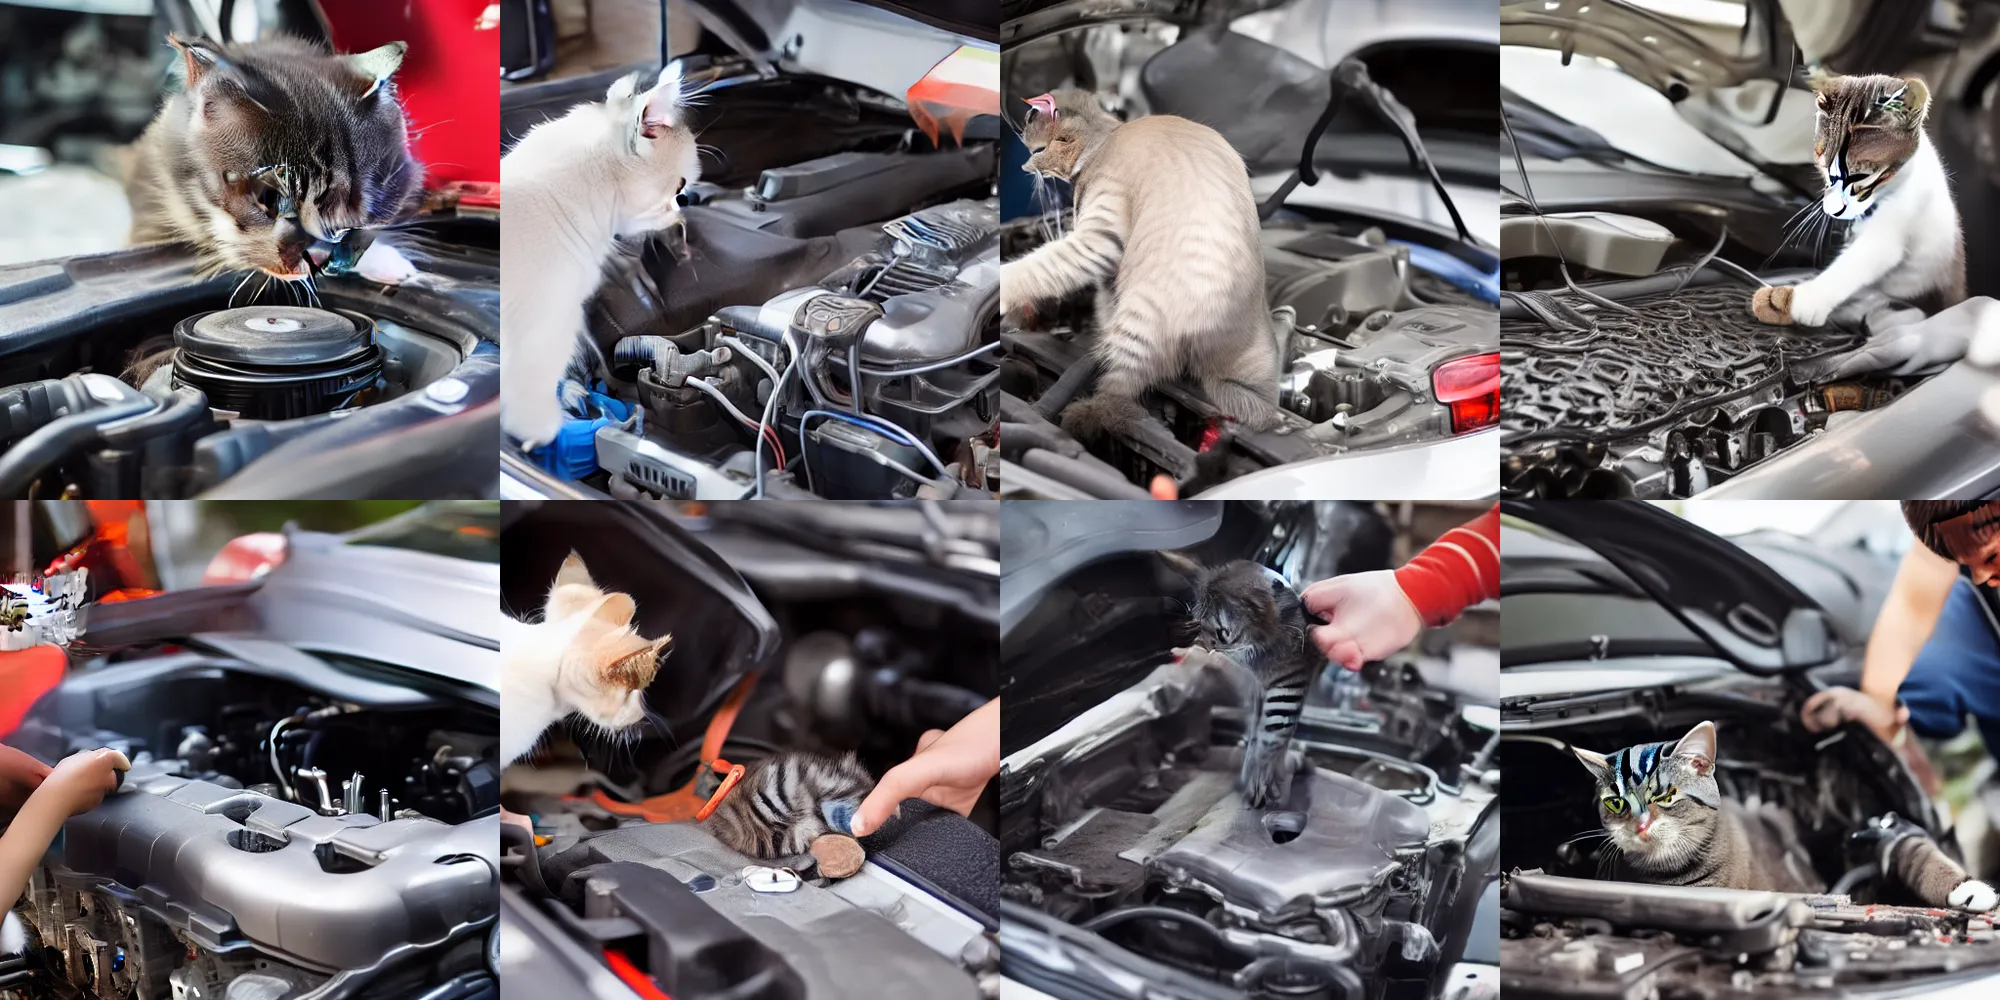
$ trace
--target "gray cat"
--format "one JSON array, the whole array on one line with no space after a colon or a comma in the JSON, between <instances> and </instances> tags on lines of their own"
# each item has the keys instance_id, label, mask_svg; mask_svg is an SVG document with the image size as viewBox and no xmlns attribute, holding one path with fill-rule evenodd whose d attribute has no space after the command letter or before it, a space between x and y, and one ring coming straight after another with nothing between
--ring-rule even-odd
<instances>
[{"instance_id":1,"label":"gray cat","mask_svg":"<svg viewBox=\"0 0 2000 1000\"><path fill-rule=\"evenodd\" d=\"M1190 612L1198 646L1226 657L1255 674L1246 713L1244 758L1238 783L1248 805L1255 808L1282 804L1290 784L1289 747L1310 681L1326 661L1309 639L1305 611L1298 594L1279 574L1257 563L1239 559L1210 570L1177 553L1162 552L1169 565L1192 580L1195 599Z\"/></svg>"},{"instance_id":2,"label":"gray cat","mask_svg":"<svg viewBox=\"0 0 2000 1000\"><path fill-rule=\"evenodd\" d=\"M1610 841L1633 880L1649 883L1805 893L1826 891L1801 845L1790 816L1775 807L1756 808L1723 797L1714 775L1717 749L1715 724L1704 720L1678 740L1640 745L1602 755L1573 746L1571 750L1596 778L1599 814ZM1895 821L1893 815L1881 827L1882 867L1929 905L1988 911L2000 904L1991 886L1971 878L1922 831Z\"/></svg>"},{"instance_id":3,"label":"gray cat","mask_svg":"<svg viewBox=\"0 0 2000 1000\"><path fill-rule=\"evenodd\" d=\"M1031 154L1024 169L1038 176L1071 181L1075 190L1074 231L1002 266L1001 308L1012 315L1087 288L1098 288L1098 335L1093 348L1099 368L1096 392L1067 406L1061 416L1065 430L1084 438L1121 433L1145 416L1138 400L1145 390L1187 372L1198 380L1207 399L1220 413L1254 429L1275 424L1279 358L1269 324L1258 214L1242 157L1212 128L1175 116L1153 115L1125 123L1103 110L1089 92L1066 90L1035 98L1021 137Z\"/></svg>"},{"instance_id":4,"label":"gray cat","mask_svg":"<svg viewBox=\"0 0 2000 1000\"><path fill-rule=\"evenodd\" d=\"M406 46L399 41L361 54L335 55L311 43L284 37L228 46L170 35L184 62L185 89L170 96L136 145L127 186L134 218L133 243L175 240L193 244L206 266L217 271L254 270L285 280L307 280L317 263L309 256L316 243L338 243L349 230L388 224L414 213L421 199L422 170L407 151L407 125L390 76L399 68Z\"/></svg>"}]
</instances>

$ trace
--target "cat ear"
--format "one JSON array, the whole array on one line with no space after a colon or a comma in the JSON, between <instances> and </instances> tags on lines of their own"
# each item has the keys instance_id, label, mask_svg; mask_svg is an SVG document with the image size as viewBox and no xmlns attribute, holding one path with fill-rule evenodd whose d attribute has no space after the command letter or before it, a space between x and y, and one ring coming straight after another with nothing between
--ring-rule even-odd
<instances>
[{"instance_id":1,"label":"cat ear","mask_svg":"<svg viewBox=\"0 0 2000 1000\"><path fill-rule=\"evenodd\" d=\"M1608 784L1610 765L1608 759L1603 755L1572 745L1570 749L1577 759L1596 776L1599 780Z\"/></svg>"},{"instance_id":2,"label":"cat ear","mask_svg":"<svg viewBox=\"0 0 2000 1000\"><path fill-rule=\"evenodd\" d=\"M1172 571L1187 578L1191 581L1198 579L1205 569L1195 560L1178 552L1163 550L1157 553Z\"/></svg>"},{"instance_id":3,"label":"cat ear","mask_svg":"<svg viewBox=\"0 0 2000 1000\"><path fill-rule=\"evenodd\" d=\"M399 69L408 47L405 42L395 41L362 53L352 54L342 57L353 71L369 82L366 90L359 95L362 101L375 94L386 81Z\"/></svg>"},{"instance_id":4,"label":"cat ear","mask_svg":"<svg viewBox=\"0 0 2000 1000\"><path fill-rule=\"evenodd\" d=\"M611 628L621 628L629 625L636 611L636 604L629 595L622 593L605 594L590 611L591 620Z\"/></svg>"},{"instance_id":5,"label":"cat ear","mask_svg":"<svg viewBox=\"0 0 2000 1000\"><path fill-rule=\"evenodd\" d=\"M167 37L167 42L180 52L183 58L186 87L191 90L214 69L226 67L226 62L220 48L206 39L192 38L170 33Z\"/></svg>"},{"instance_id":6,"label":"cat ear","mask_svg":"<svg viewBox=\"0 0 2000 1000\"><path fill-rule=\"evenodd\" d=\"M677 60L662 68L655 86L642 97L637 107L638 125L641 135L646 138L656 138L660 130L676 127L681 120L682 86L683 81L681 63Z\"/></svg>"},{"instance_id":7,"label":"cat ear","mask_svg":"<svg viewBox=\"0 0 2000 1000\"><path fill-rule=\"evenodd\" d=\"M552 585L558 587L574 584L597 588L578 551L572 550L561 565Z\"/></svg>"},{"instance_id":8,"label":"cat ear","mask_svg":"<svg viewBox=\"0 0 2000 1000\"><path fill-rule=\"evenodd\" d=\"M1717 737L1715 725L1709 721L1703 721L1694 727L1675 744L1673 756L1687 760L1699 774L1706 775L1712 770L1717 754Z\"/></svg>"},{"instance_id":9,"label":"cat ear","mask_svg":"<svg viewBox=\"0 0 2000 1000\"><path fill-rule=\"evenodd\" d=\"M1921 123L1926 116L1930 97L1930 93L1926 84L1920 79L1912 77L1903 80L1905 87L1901 99L1907 109L1906 116L1912 123Z\"/></svg>"}]
</instances>

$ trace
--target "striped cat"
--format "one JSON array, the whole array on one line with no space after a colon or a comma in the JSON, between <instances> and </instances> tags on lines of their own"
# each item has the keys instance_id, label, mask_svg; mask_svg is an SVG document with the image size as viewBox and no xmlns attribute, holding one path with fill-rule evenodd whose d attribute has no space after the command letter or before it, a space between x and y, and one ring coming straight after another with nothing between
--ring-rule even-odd
<instances>
[{"instance_id":1,"label":"striped cat","mask_svg":"<svg viewBox=\"0 0 2000 1000\"><path fill-rule=\"evenodd\" d=\"M709 831L721 842L740 853L763 859L786 858L805 853L815 838L828 833L847 833L854 810L876 783L854 754L832 757L808 752L784 751L752 763L741 780L706 821Z\"/></svg>"},{"instance_id":2,"label":"striped cat","mask_svg":"<svg viewBox=\"0 0 2000 1000\"><path fill-rule=\"evenodd\" d=\"M1281 805L1289 789L1291 773L1288 753L1309 683L1326 661L1309 639L1304 606L1294 589L1278 573L1251 561L1237 560L1209 570L1176 553L1162 552L1168 564L1193 581L1195 598L1190 616L1196 631L1195 644L1250 669L1257 679L1246 713L1246 739L1238 786L1248 805L1254 808Z\"/></svg>"},{"instance_id":3,"label":"striped cat","mask_svg":"<svg viewBox=\"0 0 2000 1000\"><path fill-rule=\"evenodd\" d=\"M1821 327L1835 308L1868 286L1932 312L1957 304L1967 296L1963 236L1945 168L1923 129L1931 95L1922 80L1879 75L1845 77L1816 74L1811 83L1817 94L1815 157L1826 178L1821 210L1826 217L1854 223L1847 244L1822 273L1796 286L1764 287L1753 296L1752 313L1764 323Z\"/></svg>"},{"instance_id":4,"label":"striped cat","mask_svg":"<svg viewBox=\"0 0 2000 1000\"><path fill-rule=\"evenodd\" d=\"M1598 810L1615 857L1632 880L1649 883L1805 893L1826 891L1798 838L1790 816L1774 806L1754 807L1723 797L1715 777L1716 728L1704 720L1678 740L1629 747L1604 756L1573 746L1572 751L1597 780ZM1878 863L1926 904L1986 911L1996 907L1995 891L1985 883L1971 878L1920 829L1896 821L1892 815L1868 832L1882 846Z\"/></svg>"},{"instance_id":5,"label":"striped cat","mask_svg":"<svg viewBox=\"0 0 2000 1000\"><path fill-rule=\"evenodd\" d=\"M1269 323L1258 215L1243 159L1217 131L1183 118L1156 114L1126 124L1102 109L1088 91L1066 90L1033 99L1022 137L1031 154L1024 168L1035 176L1071 181L1077 207L1073 232L1002 266L1002 310L1018 316L1026 307L1097 287L1096 392L1065 407L1061 423L1070 433L1085 438L1118 433L1145 416L1137 400L1145 390L1186 372L1196 379L1208 401L1222 414L1257 429L1275 421L1279 361Z\"/></svg>"},{"instance_id":6,"label":"striped cat","mask_svg":"<svg viewBox=\"0 0 2000 1000\"><path fill-rule=\"evenodd\" d=\"M414 214L420 205L423 171L407 150L408 127L393 78L407 47L399 41L360 54L336 55L315 44L284 36L225 46L197 38L168 37L182 58L184 89L169 96L135 147L127 184L135 243L175 240L194 245L205 268L222 271L253 270L287 281L306 281L350 230L388 225Z\"/></svg>"}]
</instances>

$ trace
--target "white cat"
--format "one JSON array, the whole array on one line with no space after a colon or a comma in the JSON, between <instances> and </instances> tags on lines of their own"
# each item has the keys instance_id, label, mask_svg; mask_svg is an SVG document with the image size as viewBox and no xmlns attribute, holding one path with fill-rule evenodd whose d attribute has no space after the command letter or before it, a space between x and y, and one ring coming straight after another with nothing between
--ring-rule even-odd
<instances>
[{"instance_id":1,"label":"white cat","mask_svg":"<svg viewBox=\"0 0 2000 1000\"><path fill-rule=\"evenodd\" d=\"M595 583L578 554L572 552L559 569L539 622L504 621L502 640L503 656L501 742L502 760L509 764L532 751L550 725L577 713L608 734L619 733L645 718L644 692L654 678L660 653L671 641L670 635L653 641L640 636L631 623L637 606L628 594L605 591Z\"/></svg>"},{"instance_id":2,"label":"white cat","mask_svg":"<svg viewBox=\"0 0 2000 1000\"><path fill-rule=\"evenodd\" d=\"M617 238L665 229L680 220L677 195L700 175L695 137L686 124L679 63L666 66L653 89L639 94L637 73L612 84L603 103L586 103L529 131L501 161L502 225L501 333L503 429L528 448L554 439L564 420L556 391L585 327L584 305L599 286L602 264Z\"/></svg>"},{"instance_id":3,"label":"white cat","mask_svg":"<svg viewBox=\"0 0 2000 1000\"><path fill-rule=\"evenodd\" d=\"M1924 130L1930 96L1921 80L1881 76L1814 77L1818 105L1814 154L1826 180L1820 210L1830 218L1853 222L1849 240L1834 261L1815 277L1798 285L1761 288L1753 299L1752 314L1765 323L1821 327L1839 305L1868 287L1935 312L1964 300L1966 283L1962 233L1945 168Z\"/></svg>"}]
</instances>

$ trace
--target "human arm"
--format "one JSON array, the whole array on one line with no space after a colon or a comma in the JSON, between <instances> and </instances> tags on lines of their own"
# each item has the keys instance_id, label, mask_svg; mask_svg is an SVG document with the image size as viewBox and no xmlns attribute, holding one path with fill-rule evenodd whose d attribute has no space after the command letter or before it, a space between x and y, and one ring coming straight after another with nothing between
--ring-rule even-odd
<instances>
[{"instance_id":1,"label":"human arm","mask_svg":"<svg viewBox=\"0 0 2000 1000\"><path fill-rule=\"evenodd\" d=\"M1353 671L1408 644L1424 625L1441 626L1456 618L1467 607L1499 595L1499 513L1497 505L1469 523L1447 532L1400 569L1343 575L1313 583L1300 595L1308 611L1328 622L1312 629L1313 640L1328 658Z\"/></svg>"},{"instance_id":2,"label":"human arm","mask_svg":"<svg viewBox=\"0 0 2000 1000\"><path fill-rule=\"evenodd\" d=\"M130 770L130 763L118 750L102 749L77 753L58 763L28 798L0 838L0 901L10 908L25 889L29 877L68 818L93 808L117 785L117 771Z\"/></svg>"},{"instance_id":3,"label":"human arm","mask_svg":"<svg viewBox=\"0 0 2000 1000\"><path fill-rule=\"evenodd\" d=\"M1924 646L1931 636L1958 576L1956 564L1916 544L1905 554L1869 636L1859 689L1831 688L1809 697L1801 711L1801 719L1810 731L1826 731L1849 721L1863 722L1886 740L1893 740L1908 717L1908 712L1897 707L1898 692Z\"/></svg>"}]
</instances>

